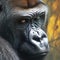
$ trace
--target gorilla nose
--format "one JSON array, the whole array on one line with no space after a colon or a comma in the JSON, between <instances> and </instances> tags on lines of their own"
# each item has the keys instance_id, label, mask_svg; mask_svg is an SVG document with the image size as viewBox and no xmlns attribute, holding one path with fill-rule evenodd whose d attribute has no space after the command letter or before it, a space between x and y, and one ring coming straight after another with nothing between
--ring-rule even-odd
<instances>
[{"instance_id":1,"label":"gorilla nose","mask_svg":"<svg viewBox=\"0 0 60 60\"><path fill-rule=\"evenodd\" d=\"M32 40L35 40L36 42L40 42L44 40L46 37L47 39L47 36L45 32L41 29L40 28L36 29L34 28L30 30L29 38Z\"/></svg>"},{"instance_id":2,"label":"gorilla nose","mask_svg":"<svg viewBox=\"0 0 60 60\"><path fill-rule=\"evenodd\" d=\"M43 33L40 37L39 35L37 36L38 35L33 36L33 40L40 42L42 40L44 39L42 38L46 38L46 35L44 34Z\"/></svg>"}]
</instances>

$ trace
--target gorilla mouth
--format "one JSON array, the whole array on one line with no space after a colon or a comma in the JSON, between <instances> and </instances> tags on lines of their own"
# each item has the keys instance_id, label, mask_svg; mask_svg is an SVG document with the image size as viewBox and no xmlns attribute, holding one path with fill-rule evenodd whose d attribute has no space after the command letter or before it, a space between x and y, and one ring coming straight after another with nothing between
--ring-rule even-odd
<instances>
[{"instance_id":1,"label":"gorilla mouth","mask_svg":"<svg viewBox=\"0 0 60 60\"><path fill-rule=\"evenodd\" d=\"M46 55L47 57L48 52L43 52L34 54L29 54L23 53L22 55L26 56L23 58L26 58L29 60L30 59L31 60L31 58L34 60L36 59L34 58L38 59L36 58L40 59L41 57L41 59L45 57ZM28 57L29 58L27 58L27 57Z\"/></svg>"},{"instance_id":2,"label":"gorilla mouth","mask_svg":"<svg viewBox=\"0 0 60 60\"><path fill-rule=\"evenodd\" d=\"M41 56L44 56L48 54L48 52L43 52L35 54L35 56L39 56L37 55Z\"/></svg>"},{"instance_id":3,"label":"gorilla mouth","mask_svg":"<svg viewBox=\"0 0 60 60\"><path fill-rule=\"evenodd\" d=\"M44 52L40 53L40 55L47 55L49 53L47 52Z\"/></svg>"}]
</instances>

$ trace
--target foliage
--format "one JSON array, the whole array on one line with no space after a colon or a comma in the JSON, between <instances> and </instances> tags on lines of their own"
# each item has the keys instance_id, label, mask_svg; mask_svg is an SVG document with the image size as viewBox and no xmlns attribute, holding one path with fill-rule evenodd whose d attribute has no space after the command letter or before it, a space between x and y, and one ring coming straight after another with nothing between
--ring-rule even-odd
<instances>
[{"instance_id":1,"label":"foliage","mask_svg":"<svg viewBox=\"0 0 60 60\"><path fill-rule=\"evenodd\" d=\"M49 40L49 44L50 44L51 51L48 57L48 60L52 60L50 59L55 60L60 60L60 0L43 0L47 3L45 4L49 4L47 5L51 8L49 9L51 14L49 19L47 31L48 36Z\"/></svg>"}]
</instances>

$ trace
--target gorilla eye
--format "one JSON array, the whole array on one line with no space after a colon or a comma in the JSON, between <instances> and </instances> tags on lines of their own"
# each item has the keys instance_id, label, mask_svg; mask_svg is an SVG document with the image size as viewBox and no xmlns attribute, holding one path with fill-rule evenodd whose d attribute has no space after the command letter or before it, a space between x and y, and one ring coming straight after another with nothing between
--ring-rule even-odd
<instances>
[{"instance_id":1,"label":"gorilla eye","mask_svg":"<svg viewBox=\"0 0 60 60\"><path fill-rule=\"evenodd\" d=\"M43 12L40 14L40 18L44 20L45 20L45 12Z\"/></svg>"},{"instance_id":2,"label":"gorilla eye","mask_svg":"<svg viewBox=\"0 0 60 60\"><path fill-rule=\"evenodd\" d=\"M15 23L19 24L23 24L26 23L26 20L24 19L20 20L19 20Z\"/></svg>"},{"instance_id":3,"label":"gorilla eye","mask_svg":"<svg viewBox=\"0 0 60 60\"><path fill-rule=\"evenodd\" d=\"M22 24L22 25L27 23L28 22L27 19L17 19L16 22L16 24L20 24L18 25Z\"/></svg>"},{"instance_id":4,"label":"gorilla eye","mask_svg":"<svg viewBox=\"0 0 60 60\"><path fill-rule=\"evenodd\" d=\"M44 22L45 18L45 12L43 12L39 14L38 13L37 17L34 18L35 22L36 21L40 20Z\"/></svg>"},{"instance_id":5,"label":"gorilla eye","mask_svg":"<svg viewBox=\"0 0 60 60\"><path fill-rule=\"evenodd\" d=\"M25 20L21 20L21 23L25 23L27 21Z\"/></svg>"},{"instance_id":6,"label":"gorilla eye","mask_svg":"<svg viewBox=\"0 0 60 60\"><path fill-rule=\"evenodd\" d=\"M43 25L45 20L45 12L41 12L43 13L39 13L34 19L34 23L36 24Z\"/></svg>"}]
</instances>

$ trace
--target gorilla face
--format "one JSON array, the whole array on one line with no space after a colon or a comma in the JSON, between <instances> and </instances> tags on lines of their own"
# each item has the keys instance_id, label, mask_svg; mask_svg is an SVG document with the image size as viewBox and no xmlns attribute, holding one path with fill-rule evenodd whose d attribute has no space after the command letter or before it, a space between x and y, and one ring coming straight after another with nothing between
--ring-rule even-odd
<instances>
[{"instance_id":1,"label":"gorilla face","mask_svg":"<svg viewBox=\"0 0 60 60\"><path fill-rule=\"evenodd\" d=\"M26 56L30 57L35 56L33 57L40 56L38 57L43 56L47 54L49 50L48 39L46 34L44 30L45 29L44 26L46 25L47 19L48 9L46 5L39 0L40 1L36 0L32 0L34 1L30 0L26 1L28 0L6 0L8 1L4 0L3 1L1 0L1 4L4 4L1 6L5 9L2 10L3 18L4 19L1 19L2 24L1 22L0 27L1 25L0 30L0 35L8 41L17 52L18 54L19 55L23 57L28 57ZM2 15L1 16L2 18Z\"/></svg>"}]
</instances>

